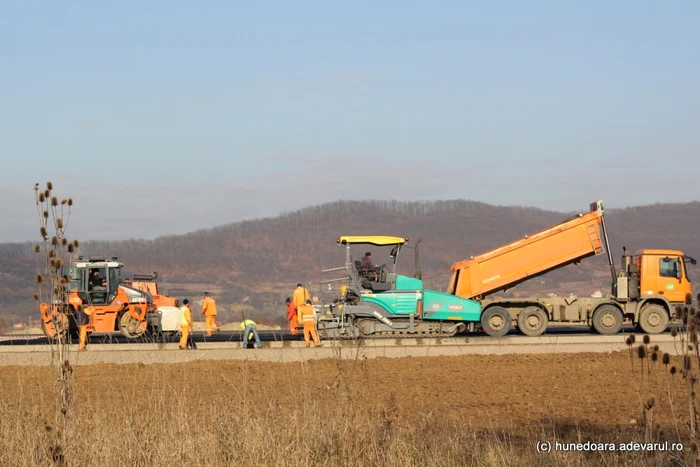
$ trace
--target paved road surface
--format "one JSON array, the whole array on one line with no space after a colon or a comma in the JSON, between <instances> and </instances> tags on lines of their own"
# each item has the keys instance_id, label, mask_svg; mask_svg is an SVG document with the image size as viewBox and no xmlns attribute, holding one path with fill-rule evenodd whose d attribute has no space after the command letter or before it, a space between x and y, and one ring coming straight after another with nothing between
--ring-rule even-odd
<instances>
[{"instance_id":1,"label":"paved road surface","mask_svg":"<svg viewBox=\"0 0 700 467\"><path fill-rule=\"evenodd\" d=\"M193 333L193 340L198 343L242 343L242 331L224 331L207 336L202 331ZM113 344L152 343L157 342L151 337L147 337L131 340L118 333L110 335L91 334L89 344ZM596 336L601 337L591 332L589 327L585 325L552 325L543 336ZM18 335L14 336L6 335L0 341L0 354L5 346L38 345L44 345L50 343L46 337L39 335L26 336ZM259 336L263 342L283 342L287 341L298 342L304 341L301 335L294 336L287 330L279 331L259 331ZM452 338L446 338L442 340L456 339L468 337L474 339L495 339L482 333L462 333ZM525 337L516 330L512 330L508 335L501 339L521 339ZM635 333L634 326L626 326L620 331L620 335ZM166 343L175 343L179 341L179 335L164 338ZM371 339L380 342L392 342L398 339L394 337ZM668 335L674 324L663 335Z\"/></svg>"}]
</instances>

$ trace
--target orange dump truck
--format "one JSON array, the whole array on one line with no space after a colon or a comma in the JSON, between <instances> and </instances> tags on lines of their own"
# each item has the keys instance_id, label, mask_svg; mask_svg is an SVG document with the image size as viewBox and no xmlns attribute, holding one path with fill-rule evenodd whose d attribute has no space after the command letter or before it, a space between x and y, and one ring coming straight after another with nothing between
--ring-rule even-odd
<instances>
[{"instance_id":1,"label":"orange dump truck","mask_svg":"<svg viewBox=\"0 0 700 467\"><path fill-rule=\"evenodd\" d=\"M688 264L696 264L695 260L676 250L638 250L633 257L623 248L621 271L617 274L610 250L601 200L591 204L589 212L575 216L547 229L487 252L453 264L448 292L457 296L478 301L482 304L481 326L487 334L499 336L507 333L514 324L525 335L534 336L542 334L550 321L588 324L600 334L616 334L626 322L636 325L637 329L652 334L663 332L671 320L676 320L675 305L685 303L686 297L693 293L687 271ZM578 298L561 297L487 298L491 294L509 289L523 282L569 264L578 264L582 259L606 253L612 277L611 291L607 296Z\"/></svg>"}]
</instances>

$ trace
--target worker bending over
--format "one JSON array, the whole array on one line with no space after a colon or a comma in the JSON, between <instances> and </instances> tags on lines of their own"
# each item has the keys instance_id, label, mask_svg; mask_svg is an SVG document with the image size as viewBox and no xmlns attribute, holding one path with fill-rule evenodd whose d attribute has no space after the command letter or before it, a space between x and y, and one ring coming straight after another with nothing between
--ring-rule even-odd
<instances>
[{"instance_id":1,"label":"worker bending over","mask_svg":"<svg viewBox=\"0 0 700 467\"><path fill-rule=\"evenodd\" d=\"M190 300L184 298L183 305L180 309L180 326L182 335L179 344L179 349L185 349L189 347L195 350L196 346L190 333L193 328L193 323L191 315L191 311L188 305Z\"/></svg>"},{"instance_id":2,"label":"worker bending over","mask_svg":"<svg viewBox=\"0 0 700 467\"><path fill-rule=\"evenodd\" d=\"M247 348L249 340L254 338L258 349L262 349L262 345L259 336L257 332L256 324L253 320L245 319L241 324L241 329L243 329L244 337L243 344L243 348Z\"/></svg>"},{"instance_id":3,"label":"worker bending over","mask_svg":"<svg viewBox=\"0 0 700 467\"><path fill-rule=\"evenodd\" d=\"M316 328L315 312L311 300L307 300L305 305L298 308L302 318L304 337L306 347L310 347L310 336L312 337L316 347L321 347Z\"/></svg>"},{"instance_id":4,"label":"worker bending over","mask_svg":"<svg viewBox=\"0 0 700 467\"><path fill-rule=\"evenodd\" d=\"M212 330L219 331L219 329L215 322L215 320L217 313L216 304L213 298L210 297L208 292L204 292L204 299L202 305L202 312L205 316L206 330L207 337L212 335Z\"/></svg>"},{"instance_id":5,"label":"worker bending over","mask_svg":"<svg viewBox=\"0 0 700 467\"><path fill-rule=\"evenodd\" d=\"M290 330L292 335L298 334L297 328L298 324L297 308L289 297L286 300L287 314L287 318L290 323Z\"/></svg>"}]
</instances>

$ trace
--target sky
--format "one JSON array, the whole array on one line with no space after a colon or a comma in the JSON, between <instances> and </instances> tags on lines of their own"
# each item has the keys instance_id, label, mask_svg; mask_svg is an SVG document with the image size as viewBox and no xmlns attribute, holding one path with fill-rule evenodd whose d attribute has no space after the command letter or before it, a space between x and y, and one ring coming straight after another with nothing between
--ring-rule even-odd
<instances>
[{"instance_id":1,"label":"sky","mask_svg":"<svg viewBox=\"0 0 700 467\"><path fill-rule=\"evenodd\" d=\"M34 240L38 235L33 185L51 180L59 196L75 200L69 236L82 239L151 238L267 216L340 199L469 199L500 205L524 205L564 211L582 211L599 198L609 207L700 200L700 59L699 2L571 1L495 2L441 1L273 2L183 1L51 2L0 0L0 217L0 242Z\"/></svg>"}]
</instances>

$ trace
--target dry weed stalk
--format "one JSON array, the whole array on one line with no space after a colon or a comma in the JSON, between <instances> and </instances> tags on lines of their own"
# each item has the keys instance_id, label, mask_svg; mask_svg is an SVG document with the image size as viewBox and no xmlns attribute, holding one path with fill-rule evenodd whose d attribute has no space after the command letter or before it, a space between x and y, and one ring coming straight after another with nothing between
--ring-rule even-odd
<instances>
[{"instance_id":1,"label":"dry weed stalk","mask_svg":"<svg viewBox=\"0 0 700 467\"><path fill-rule=\"evenodd\" d=\"M636 347L636 352L633 350L636 339L635 335L631 335L627 337L626 342L629 348L631 363L634 369L634 353L641 364L641 373L640 378L644 389L638 389L638 395L642 411L641 416L645 430L645 443L653 443L655 438L654 432L653 417L654 408L656 404L656 399L651 390L651 382L658 382L657 373L653 371L656 367L659 360L659 352L660 350L658 345L651 346L651 339L649 335L643 335L643 342ZM646 373L645 370L645 362L646 364Z\"/></svg>"},{"instance_id":2,"label":"dry weed stalk","mask_svg":"<svg viewBox=\"0 0 700 467\"><path fill-rule=\"evenodd\" d=\"M698 380L698 370L700 366L700 350L698 346L700 339L700 315L692 304L692 296L688 294L685 301L685 305L676 307L676 313L681 319L682 323L679 330L673 329L674 345L677 354L680 358L680 373L685 382L690 432L687 445L693 453L693 465L697 467L700 460L698 445L698 416L696 387ZM679 372L675 365L669 370L672 376ZM697 298L700 302L700 293Z\"/></svg>"},{"instance_id":3,"label":"dry weed stalk","mask_svg":"<svg viewBox=\"0 0 700 467\"><path fill-rule=\"evenodd\" d=\"M52 342L52 354L51 363L55 373L57 397L55 420L56 430L47 423L45 432L53 434L54 438L49 455L55 465L65 465L64 449L67 443L67 425L71 403L71 378L73 370L69 360L69 324L64 307L69 281L68 276L64 274L65 267L69 265L73 254L78 247L78 241L69 242L66 233L71 210L73 203L72 199L59 200L53 193L53 183L47 182L45 190L40 190L38 182L34 188L40 228L41 243L36 244L34 250L37 255L37 282L39 286L38 294L34 295L35 300L48 305L52 317L51 324L57 332ZM42 327L46 326L42 319Z\"/></svg>"}]
</instances>

